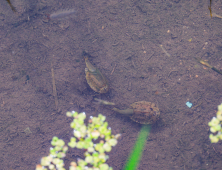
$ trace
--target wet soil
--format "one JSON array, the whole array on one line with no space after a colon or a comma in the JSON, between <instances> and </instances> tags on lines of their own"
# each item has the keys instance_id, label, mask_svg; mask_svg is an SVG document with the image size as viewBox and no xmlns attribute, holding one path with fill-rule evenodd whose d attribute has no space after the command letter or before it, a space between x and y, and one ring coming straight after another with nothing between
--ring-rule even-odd
<instances>
[{"instance_id":1,"label":"wet soil","mask_svg":"<svg viewBox=\"0 0 222 170\"><path fill-rule=\"evenodd\" d=\"M222 101L222 76L197 62L194 57L202 58L218 69L222 69L221 57L222 53L222 35L221 31L222 19L214 17L211 20L208 8L209 2L200 0L193 1L187 0L112 0L60 1L56 0L20 1L11 1L18 12L14 14L5 0L0 3L0 127L0 170L26 170L35 169L35 165L40 163L40 158L48 154L52 137L57 136L67 142L72 134L69 124L72 120L64 115L68 111L86 112L87 116L95 116L101 113L106 116L109 124L114 134L121 133L122 136L118 144L109 155L108 163L115 170L121 170L124 165L141 129L141 125L134 122L128 117L117 114L108 108L94 103L94 97L113 102L121 109L127 108L131 103L138 101L147 101L156 103L160 110L161 118L152 128L144 149L143 155L138 170L193 170L221 169L222 163L222 143L210 144L208 123L215 114L218 106ZM111 88L107 94L96 94L88 85L85 78L85 64L81 53L85 50L92 56L89 60L107 77ZM61 10L74 8L77 12L74 16L58 20L49 20L46 15ZM58 98L58 108L56 108L53 92L51 66L53 65ZM67 160L75 160L79 157L83 157L81 151L75 150L70 150L67 156ZM216 0L212 4L212 11L222 16L222 4ZM190 108L186 106L187 100L194 105Z\"/></svg>"}]
</instances>

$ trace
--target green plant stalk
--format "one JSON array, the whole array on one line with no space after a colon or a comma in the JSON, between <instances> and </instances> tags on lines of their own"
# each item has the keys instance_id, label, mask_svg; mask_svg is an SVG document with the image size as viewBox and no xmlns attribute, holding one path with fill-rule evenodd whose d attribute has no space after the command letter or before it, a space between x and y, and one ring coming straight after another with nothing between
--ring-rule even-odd
<instances>
[{"instance_id":1,"label":"green plant stalk","mask_svg":"<svg viewBox=\"0 0 222 170\"><path fill-rule=\"evenodd\" d=\"M151 129L151 125L143 125L138 136L137 140L134 145L134 147L132 151L124 168L124 170L136 170L140 162L140 161L143 151L144 148L148 137Z\"/></svg>"}]
</instances>

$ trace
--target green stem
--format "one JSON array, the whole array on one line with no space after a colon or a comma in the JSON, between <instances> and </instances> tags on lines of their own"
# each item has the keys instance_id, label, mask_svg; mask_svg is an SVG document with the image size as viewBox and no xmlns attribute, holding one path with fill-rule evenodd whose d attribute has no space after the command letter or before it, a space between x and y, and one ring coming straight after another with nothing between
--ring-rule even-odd
<instances>
[{"instance_id":1,"label":"green stem","mask_svg":"<svg viewBox=\"0 0 222 170\"><path fill-rule=\"evenodd\" d=\"M140 162L140 161L143 151L144 148L147 140L147 138L149 135L149 133L151 129L151 125L143 125L141 129L136 142L135 143L133 150L132 150L127 162L124 168L124 170L136 170Z\"/></svg>"}]
</instances>

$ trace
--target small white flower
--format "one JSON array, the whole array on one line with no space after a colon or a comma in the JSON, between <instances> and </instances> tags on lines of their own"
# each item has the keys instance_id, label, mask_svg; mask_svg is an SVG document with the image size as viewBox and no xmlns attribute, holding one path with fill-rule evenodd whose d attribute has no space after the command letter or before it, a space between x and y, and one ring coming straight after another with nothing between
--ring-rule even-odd
<instances>
[{"instance_id":1,"label":"small white flower","mask_svg":"<svg viewBox=\"0 0 222 170\"><path fill-rule=\"evenodd\" d=\"M74 130L74 135L75 137L80 138L81 137L81 133L78 131Z\"/></svg>"}]
</instances>

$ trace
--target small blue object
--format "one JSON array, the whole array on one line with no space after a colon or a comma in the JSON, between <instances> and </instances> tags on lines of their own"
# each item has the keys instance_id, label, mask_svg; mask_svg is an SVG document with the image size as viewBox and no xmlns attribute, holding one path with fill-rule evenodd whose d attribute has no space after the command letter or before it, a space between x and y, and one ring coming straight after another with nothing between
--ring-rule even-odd
<instances>
[{"instance_id":1,"label":"small blue object","mask_svg":"<svg viewBox=\"0 0 222 170\"><path fill-rule=\"evenodd\" d=\"M192 102L191 104L188 100L188 102L186 102L187 107L191 108L192 106Z\"/></svg>"}]
</instances>

